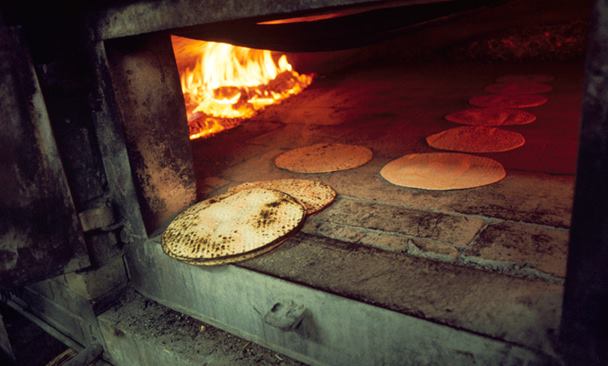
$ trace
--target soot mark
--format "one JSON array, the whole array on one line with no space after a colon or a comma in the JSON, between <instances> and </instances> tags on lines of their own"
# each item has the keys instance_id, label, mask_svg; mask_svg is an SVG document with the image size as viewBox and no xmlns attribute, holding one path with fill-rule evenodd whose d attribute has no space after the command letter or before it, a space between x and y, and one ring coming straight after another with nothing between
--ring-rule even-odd
<instances>
[{"instance_id":1,"label":"soot mark","mask_svg":"<svg viewBox=\"0 0 608 366\"><path fill-rule=\"evenodd\" d=\"M265 208L260 211L260 213L255 221L253 226L257 228L266 228L278 220L277 219L276 210L268 209L269 208Z\"/></svg>"}]
</instances>

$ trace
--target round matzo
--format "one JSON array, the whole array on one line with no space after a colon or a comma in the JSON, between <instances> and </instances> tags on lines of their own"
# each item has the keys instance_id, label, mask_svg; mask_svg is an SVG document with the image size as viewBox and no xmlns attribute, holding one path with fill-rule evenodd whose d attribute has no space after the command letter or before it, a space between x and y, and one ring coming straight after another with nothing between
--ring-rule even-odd
<instances>
[{"instance_id":1,"label":"round matzo","mask_svg":"<svg viewBox=\"0 0 608 366\"><path fill-rule=\"evenodd\" d=\"M480 153L503 152L513 150L524 145L525 141L523 135L517 132L510 131L493 127L477 126L464 126L449 129L429 136L425 139L431 147L442 150L475 153Z\"/></svg>"},{"instance_id":2,"label":"round matzo","mask_svg":"<svg viewBox=\"0 0 608 366\"><path fill-rule=\"evenodd\" d=\"M491 126L520 125L528 124L533 122L537 119L535 115L526 111L515 109L491 108L470 108L457 112L451 113L445 116L445 119L451 122L468 125Z\"/></svg>"},{"instance_id":3,"label":"round matzo","mask_svg":"<svg viewBox=\"0 0 608 366\"><path fill-rule=\"evenodd\" d=\"M336 192L329 186L319 181L303 179L277 179L264 181L246 182L230 189L230 192L237 192L245 189L256 188L274 189L285 193L291 196L304 206L308 215L313 214L320 211L332 203L336 196Z\"/></svg>"},{"instance_id":4,"label":"round matzo","mask_svg":"<svg viewBox=\"0 0 608 366\"><path fill-rule=\"evenodd\" d=\"M550 75L542 74L513 74L511 75L505 75L496 79L496 82L500 83L523 82L537 82L541 83L550 82L554 80L554 76Z\"/></svg>"},{"instance_id":5,"label":"round matzo","mask_svg":"<svg viewBox=\"0 0 608 366\"><path fill-rule=\"evenodd\" d=\"M536 82L528 81L522 81L518 82L498 83L489 85L485 89L486 92L494 94L507 95L536 94L550 92L552 89L551 85Z\"/></svg>"},{"instance_id":6,"label":"round matzo","mask_svg":"<svg viewBox=\"0 0 608 366\"><path fill-rule=\"evenodd\" d=\"M294 149L281 154L275 160L275 165L280 168L299 173L324 173L350 169L364 165L372 159L373 153L369 148L363 146L334 143L320 143L313 145Z\"/></svg>"},{"instance_id":7,"label":"round matzo","mask_svg":"<svg viewBox=\"0 0 608 366\"><path fill-rule=\"evenodd\" d=\"M162 248L168 255L180 259L194 261L216 260L222 258L241 255L259 250L280 240L300 226L305 217L305 208L292 197L280 191L258 188L253 188L233 193L229 193L200 202L187 209L176 217L161 236Z\"/></svg>"},{"instance_id":8,"label":"round matzo","mask_svg":"<svg viewBox=\"0 0 608 366\"><path fill-rule=\"evenodd\" d=\"M282 239L256 250L239 255L211 259L199 260L191 260L178 258L182 261L192 265L207 266L223 265L226 264L241 262L254 258L267 253L277 248L284 243L288 239Z\"/></svg>"},{"instance_id":9,"label":"round matzo","mask_svg":"<svg viewBox=\"0 0 608 366\"><path fill-rule=\"evenodd\" d=\"M524 108L535 107L543 105L549 101L547 97L542 95L528 94L521 95L487 95L475 96L469 99L469 104L476 107L497 108Z\"/></svg>"},{"instance_id":10,"label":"round matzo","mask_svg":"<svg viewBox=\"0 0 608 366\"><path fill-rule=\"evenodd\" d=\"M382 168L380 174L388 181L393 184L406 187L430 190L447 190L473 188L498 182L506 176L505 170L501 164L493 159L460 153L422 153L406 155L390 162Z\"/></svg>"}]
</instances>

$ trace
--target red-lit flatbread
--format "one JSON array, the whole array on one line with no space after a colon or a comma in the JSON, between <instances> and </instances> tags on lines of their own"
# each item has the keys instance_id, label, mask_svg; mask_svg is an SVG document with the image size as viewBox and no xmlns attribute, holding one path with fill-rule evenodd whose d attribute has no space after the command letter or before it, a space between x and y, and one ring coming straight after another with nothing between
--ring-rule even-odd
<instances>
[{"instance_id":1,"label":"red-lit flatbread","mask_svg":"<svg viewBox=\"0 0 608 366\"><path fill-rule=\"evenodd\" d=\"M549 101L547 97L542 95L528 94L521 95L487 95L475 96L469 99L469 104L476 107L495 108L524 108L535 107L543 105Z\"/></svg>"},{"instance_id":2,"label":"red-lit flatbread","mask_svg":"<svg viewBox=\"0 0 608 366\"><path fill-rule=\"evenodd\" d=\"M462 189L478 187L498 182L506 176L506 171L500 163L492 159L461 153L424 153L420 154L409 154L390 162L382 168L380 174L388 181L393 184L406 187L430 190L445 190Z\"/></svg>"},{"instance_id":3,"label":"red-lit flatbread","mask_svg":"<svg viewBox=\"0 0 608 366\"><path fill-rule=\"evenodd\" d=\"M494 127L476 126L463 126L450 129L431 135L426 138L427 143L432 147L441 150L475 153L482 153L503 152L513 150L524 145L525 139L522 134Z\"/></svg>"},{"instance_id":4,"label":"red-lit flatbread","mask_svg":"<svg viewBox=\"0 0 608 366\"><path fill-rule=\"evenodd\" d=\"M544 83L553 81L555 79L553 75L539 74L513 74L509 75L505 75L496 79L496 82L500 83L523 82L535 82Z\"/></svg>"},{"instance_id":5,"label":"red-lit flatbread","mask_svg":"<svg viewBox=\"0 0 608 366\"><path fill-rule=\"evenodd\" d=\"M550 92L552 89L551 85L536 82L528 81L523 81L519 82L499 83L489 85L485 89L486 92L494 94L507 95L536 94Z\"/></svg>"},{"instance_id":6,"label":"red-lit flatbread","mask_svg":"<svg viewBox=\"0 0 608 366\"><path fill-rule=\"evenodd\" d=\"M452 113L445 116L445 119L451 122L468 125L489 126L523 125L531 123L536 120L536 116L533 114L522 110L514 109L488 108L471 108L468 109Z\"/></svg>"}]
</instances>

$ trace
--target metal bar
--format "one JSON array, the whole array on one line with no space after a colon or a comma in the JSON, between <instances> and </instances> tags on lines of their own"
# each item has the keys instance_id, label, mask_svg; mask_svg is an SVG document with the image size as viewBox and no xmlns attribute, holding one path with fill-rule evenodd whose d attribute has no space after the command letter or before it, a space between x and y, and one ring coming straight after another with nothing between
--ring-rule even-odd
<instances>
[{"instance_id":1,"label":"metal bar","mask_svg":"<svg viewBox=\"0 0 608 366\"><path fill-rule=\"evenodd\" d=\"M37 316L27 310L26 306L19 303L18 300L13 298L14 299L4 299L5 303L26 318L38 326L46 332L67 346L77 351L80 351L84 349L84 347L74 340L47 323L43 320Z\"/></svg>"},{"instance_id":2,"label":"metal bar","mask_svg":"<svg viewBox=\"0 0 608 366\"><path fill-rule=\"evenodd\" d=\"M584 92L577 173L570 240L566 282L562 316L561 339L566 360L569 364L604 365L608 363L608 311L608 271L606 267L608 260L608 67L608 0L598 0L592 15L585 69L586 77Z\"/></svg>"},{"instance_id":3,"label":"metal bar","mask_svg":"<svg viewBox=\"0 0 608 366\"><path fill-rule=\"evenodd\" d=\"M83 366L90 365L94 361L100 357L104 351L102 346L98 344L93 344L88 346L74 357L64 364L64 366Z\"/></svg>"},{"instance_id":4,"label":"metal bar","mask_svg":"<svg viewBox=\"0 0 608 366\"><path fill-rule=\"evenodd\" d=\"M180 82L169 36L165 34L151 34L132 39L115 40L106 44L109 69L111 76L113 92L124 122L121 126L124 132L135 186L138 194L142 216L149 232L156 230L165 222L196 201L196 187L191 148L188 136L188 124ZM142 78L142 68L146 71ZM142 104L149 107L141 108Z\"/></svg>"},{"instance_id":5,"label":"metal bar","mask_svg":"<svg viewBox=\"0 0 608 366\"><path fill-rule=\"evenodd\" d=\"M127 153L124 132L121 128L119 113L111 86L111 81L104 44L98 41L89 50L91 59L95 66L96 89L93 93L95 101L94 114L94 126L102 157L105 172L111 191L112 200L116 205L116 209L121 219L125 219L125 225L121 233L121 240L128 242L134 242L146 240L147 236L135 187L131 174L131 167Z\"/></svg>"},{"instance_id":6,"label":"metal bar","mask_svg":"<svg viewBox=\"0 0 608 366\"><path fill-rule=\"evenodd\" d=\"M176 1L163 0L159 1L138 0L124 4L107 6L91 14L91 23L95 29L98 39L107 39L124 37L133 35L214 22L262 16L291 14L305 12L326 11L333 8L348 6L369 6L379 0L357 0L277 1L268 0L248 1L239 0L219 1L182 0ZM401 4L410 5L443 2L454 0L403 0L390 3L396 5Z\"/></svg>"}]
</instances>

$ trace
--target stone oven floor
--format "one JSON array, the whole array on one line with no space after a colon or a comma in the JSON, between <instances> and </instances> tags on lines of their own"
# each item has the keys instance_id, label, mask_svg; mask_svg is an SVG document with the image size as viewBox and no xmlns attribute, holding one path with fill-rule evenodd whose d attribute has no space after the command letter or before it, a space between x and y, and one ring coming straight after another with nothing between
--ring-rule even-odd
<instances>
[{"instance_id":1,"label":"stone oven floor","mask_svg":"<svg viewBox=\"0 0 608 366\"><path fill-rule=\"evenodd\" d=\"M579 64L489 65L466 64L444 65L433 64L424 66L382 67L366 71L346 72L326 78L318 77L313 86L300 95L264 112L255 119L228 133L208 140L194 141L193 148L201 198L220 192L240 182L290 177L318 179L332 186L339 194L336 202L324 211L309 218L302 232L309 234L372 247L388 251L527 277L540 278L558 284L564 275L576 159L582 77ZM546 106L526 109L537 115L537 121L530 125L504 127L522 133L527 140L524 147L508 153L484 154L501 162L507 170L507 177L499 183L474 189L436 192L393 186L378 174L384 164L407 153L436 151L426 145L423 137L457 125L443 120L445 114L468 107L467 98L484 93L483 89L499 76L513 73L547 73L556 77ZM272 160L282 152L295 147L329 141L366 145L374 150L374 160L360 168L327 174L296 174L276 168Z\"/></svg>"},{"instance_id":2,"label":"stone oven floor","mask_svg":"<svg viewBox=\"0 0 608 366\"><path fill-rule=\"evenodd\" d=\"M555 355L554 343L559 324L575 168L582 76L580 64L488 65L455 64L445 65L426 65L386 67L318 78L304 93L268 110L238 128L213 138L193 142L193 150L201 197L219 193L240 182L291 177L318 179L332 186L339 193L336 201L324 211L309 218L301 231L275 251L236 266L362 302L550 355ZM378 173L385 163L406 153L432 151L424 142L424 136L455 126L442 118L445 114L465 108L469 97L483 94L483 88L499 76L514 73L547 73L556 76L548 105L527 109L539 118L531 125L508 128L522 133L528 141L524 147L512 152L488 155L504 164L508 174L502 182L475 189L437 192L404 188L389 184ZM328 141L366 145L374 150L374 160L360 168L328 174L297 174L277 169L272 159L283 151L299 146ZM160 301L163 295L150 295Z\"/></svg>"}]
</instances>

